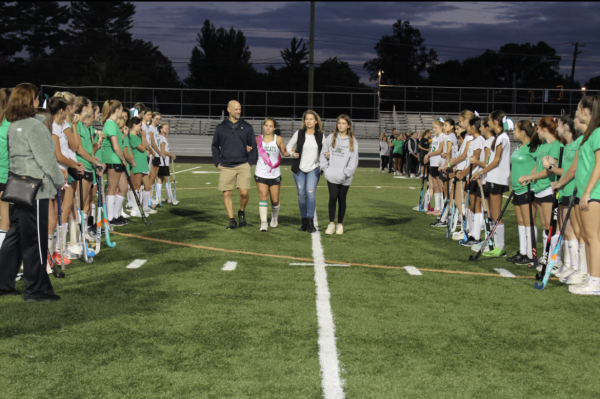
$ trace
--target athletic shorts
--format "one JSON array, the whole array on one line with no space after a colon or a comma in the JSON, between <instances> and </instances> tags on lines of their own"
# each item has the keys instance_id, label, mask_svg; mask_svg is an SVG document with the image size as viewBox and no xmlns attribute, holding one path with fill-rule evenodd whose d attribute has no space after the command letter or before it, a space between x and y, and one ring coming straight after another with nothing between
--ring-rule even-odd
<instances>
[{"instance_id":1,"label":"athletic shorts","mask_svg":"<svg viewBox=\"0 0 600 399\"><path fill-rule=\"evenodd\" d=\"M526 192L519 194L515 194L512 201L513 205L518 206L527 205L531 203L532 203L531 197L533 196L533 192Z\"/></svg>"},{"instance_id":2,"label":"athletic shorts","mask_svg":"<svg viewBox=\"0 0 600 399\"><path fill-rule=\"evenodd\" d=\"M4 183L0 183L0 192L3 192L5 190L6 184Z\"/></svg>"},{"instance_id":3,"label":"athletic shorts","mask_svg":"<svg viewBox=\"0 0 600 399\"><path fill-rule=\"evenodd\" d=\"M225 167L221 166L219 176L219 180L218 191L232 191L236 182L238 189L251 189L251 167L249 163L244 163L234 167Z\"/></svg>"},{"instance_id":4,"label":"athletic shorts","mask_svg":"<svg viewBox=\"0 0 600 399\"><path fill-rule=\"evenodd\" d=\"M506 185L502 185L494 183L488 182L487 182L484 187L484 191L485 193L496 194L502 194L509 191L509 187Z\"/></svg>"},{"instance_id":5,"label":"athletic shorts","mask_svg":"<svg viewBox=\"0 0 600 399\"><path fill-rule=\"evenodd\" d=\"M157 167L159 167L161 162L160 163L160 158L158 157L154 157L152 160L152 166Z\"/></svg>"},{"instance_id":6,"label":"athletic shorts","mask_svg":"<svg viewBox=\"0 0 600 399\"><path fill-rule=\"evenodd\" d=\"M85 180L89 182L93 182L93 176L94 176L93 172L88 171L84 171L83 178L83 180Z\"/></svg>"},{"instance_id":7,"label":"athletic shorts","mask_svg":"<svg viewBox=\"0 0 600 399\"><path fill-rule=\"evenodd\" d=\"M429 175L433 178L438 178L440 177L439 168L437 167L429 167Z\"/></svg>"},{"instance_id":8,"label":"athletic shorts","mask_svg":"<svg viewBox=\"0 0 600 399\"><path fill-rule=\"evenodd\" d=\"M553 203L555 199L555 194L551 194L543 197L535 197L535 202L539 204L546 203Z\"/></svg>"},{"instance_id":9,"label":"athletic shorts","mask_svg":"<svg viewBox=\"0 0 600 399\"><path fill-rule=\"evenodd\" d=\"M82 179L82 175L78 174L77 169L73 168L68 168L67 170L68 174L72 179L72 181L78 181Z\"/></svg>"},{"instance_id":10,"label":"athletic shorts","mask_svg":"<svg viewBox=\"0 0 600 399\"><path fill-rule=\"evenodd\" d=\"M260 177L255 175L254 177L256 182L270 186L273 186L280 185L282 180L281 176L274 178L268 179Z\"/></svg>"},{"instance_id":11,"label":"athletic shorts","mask_svg":"<svg viewBox=\"0 0 600 399\"><path fill-rule=\"evenodd\" d=\"M169 167L165 166L159 166L158 175L160 177L166 177L170 176L170 172Z\"/></svg>"},{"instance_id":12,"label":"athletic shorts","mask_svg":"<svg viewBox=\"0 0 600 399\"><path fill-rule=\"evenodd\" d=\"M395 159L399 158L403 158L403 154L395 153L393 153L393 158Z\"/></svg>"},{"instance_id":13,"label":"athletic shorts","mask_svg":"<svg viewBox=\"0 0 600 399\"><path fill-rule=\"evenodd\" d=\"M475 192L476 197L481 198L481 191L478 185L477 188ZM484 191L484 198L489 199L490 195L489 193Z\"/></svg>"},{"instance_id":14,"label":"athletic shorts","mask_svg":"<svg viewBox=\"0 0 600 399\"><path fill-rule=\"evenodd\" d=\"M114 172L120 173L124 172L124 165L122 164L106 164L108 170L109 169L113 169L116 171Z\"/></svg>"},{"instance_id":15,"label":"athletic shorts","mask_svg":"<svg viewBox=\"0 0 600 399\"><path fill-rule=\"evenodd\" d=\"M477 189L478 191L478 186L477 181L471 181L470 183L466 184L464 184L464 191L467 192L469 191L472 194L474 194Z\"/></svg>"}]
</instances>

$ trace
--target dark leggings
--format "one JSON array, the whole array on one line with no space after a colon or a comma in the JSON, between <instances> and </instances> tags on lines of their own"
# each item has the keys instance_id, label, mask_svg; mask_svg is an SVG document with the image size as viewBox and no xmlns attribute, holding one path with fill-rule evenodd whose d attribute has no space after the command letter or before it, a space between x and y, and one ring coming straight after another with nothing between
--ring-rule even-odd
<instances>
[{"instance_id":1,"label":"dark leggings","mask_svg":"<svg viewBox=\"0 0 600 399\"><path fill-rule=\"evenodd\" d=\"M345 215L346 207L346 199L348 191L351 186L346 186L339 184L333 184L328 181L327 183L329 191L329 218L330 222L334 222L337 202L339 202L338 223L342 223Z\"/></svg>"}]
</instances>

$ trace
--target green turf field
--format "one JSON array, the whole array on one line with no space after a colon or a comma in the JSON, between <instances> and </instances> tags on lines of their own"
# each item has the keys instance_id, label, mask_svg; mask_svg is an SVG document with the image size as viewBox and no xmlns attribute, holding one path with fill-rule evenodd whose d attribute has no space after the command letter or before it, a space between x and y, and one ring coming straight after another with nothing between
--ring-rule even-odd
<instances>
[{"instance_id":1,"label":"green turf field","mask_svg":"<svg viewBox=\"0 0 600 399\"><path fill-rule=\"evenodd\" d=\"M177 175L179 206L164 204L148 228L138 219L112 233L115 249L104 246L91 265L74 260L62 281L50 277L61 302L28 304L18 297L0 297L0 398L318 398L323 396L313 259L313 237L297 231L300 221L295 187L290 169L284 166L279 227L260 234L257 189L252 189L247 212L248 227L232 231L225 230L228 221L217 186L218 174L211 165L178 164L179 171L195 168ZM317 191L317 209L323 253L328 264L341 263L350 267L326 267L344 395L351 398L597 398L600 394L598 378L599 298L572 295L554 279L543 292L534 289L533 272L500 259L483 259L476 263L467 261L473 251L445 238L445 230L428 227L433 218L411 210L419 199L420 179L396 179L374 169L359 168L349 193L344 236L325 236L328 194L323 177ZM516 222L511 205L505 215L507 252L512 256L518 248ZM504 267L518 278L502 278L495 269ZM148 261L136 270L125 267L137 258ZM411 265L424 273L414 277L401 267ZM238 262L235 271L221 271L226 262ZM308 266L293 266L289 263L308 263ZM239 209L234 192L234 210Z\"/></svg>"}]
</instances>

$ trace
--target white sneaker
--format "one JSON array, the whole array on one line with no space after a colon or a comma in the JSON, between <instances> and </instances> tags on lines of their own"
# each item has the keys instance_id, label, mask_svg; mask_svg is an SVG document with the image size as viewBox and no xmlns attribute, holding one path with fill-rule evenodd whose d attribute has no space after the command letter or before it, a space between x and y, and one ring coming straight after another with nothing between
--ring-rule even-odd
<instances>
[{"instance_id":1,"label":"white sneaker","mask_svg":"<svg viewBox=\"0 0 600 399\"><path fill-rule=\"evenodd\" d=\"M131 216L134 217L141 218L142 216L139 210L132 210L131 212ZM150 215L144 211L144 216L147 217Z\"/></svg>"},{"instance_id":2,"label":"white sneaker","mask_svg":"<svg viewBox=\"0 0 600 399\"><path fill-rule=\"evenodd\" d=\"M146 214L155 214L158 212L154 209L150 208L146 209L143 209ZM139 214L139 211L138 212Z\"/></svg>"},{"instance_id":3,"label":"white sneaker","mask_svg":"<svg viewBox=\"0 0 600 399\"><path fill-rule=\"evenodd\" d=\"M153 205L155 206L159 204L159 201L155 199L151 199L152 206Z\"/></svg>"},{"instance_id":4,"label":"white sneaker","mask_svg":"<svg viewBox=\"0 0 600 399\"><path fill-rule=\"evenodd\" d=\"M343 234L343 225L339 223L338 224L336 230L336 234L341 235Z\"/></svg>"},{"instance_id":5,"label":"white sneaker","mask_svg":"<svg viewBox=\"0 0 600 399\"><path fill-rule=\"evenodd\" d=\"M88 230L86 233L86 237L88 241L96 241L95 230L93 232Z\"/></svg>"},{"instance_id":6,"label":"white sneaker","mask_svg":"<svg viewBox=\"0 0 600 399\"><path fill-rule=\"evenodd\" d=\"M261 225L260 230L262 232L266 232L268 229L268 223L264 222L263 224L261 221Z\"/></svg>"},{"instance_id":7,"label":"white sneaker","mask_svg":"<svg viewBox=\"0 0 600 399\"><path fill-rule=\"evenodd\" d=\"M331 223L330 223L327 228L325 232L325 234L329 235L333 235L335 233L336 229L335 224Z\"/></svg>"},{"instance_id":8,"label":"white sneaker","mask_svg":"<svg viewBox=\"0 0 600 399\"><path fill-rule=\"evenodd\" d=\"M415 174L411 174L410 177L412 178L416 178L416 175Z\"/></svg>"},{"instance_id":9,"label":"white sneaker","mask_svg":"<svg viewBox=\"0 0 600 399\"><path fill-rule=\"evenodd\" d=\"M452 234L452 239L455 240L462 240L464 237L464 232L462 231L457 231Z\"/></svg>"},{"instance_id":10,"label":"white sneaker","mask_svg":"<svg viewBox=\"0 0 600 399\"><path fill-rule=\"evenodd\" d=\"M416 206L411 209L414 211L419 211L420 210L419 207L420 209L419 205Z\"/></svg>"},{"instance_id":11,"label":"white sneaker","mask_svg":"<svg viewBox=\"0 0 600 399\"><path fill-rule=\"evenodd\" d=\"M121 216L126 219L129 219L130 217L130 215L124 212L124 210L121 211Z\"/></svg>"},{"instance_id":12,"label":"white sneaker","mask_svg":"<svg viewBox=\"0 0 600 399\"><path fill-rule=\"evenodd\" d=\"M80 255L74 253L70 251L69 247L68 249L65 250L65 255L64 253L65 258L72 260L79 259Z\"/></svg>"},{"instance_id":13,"label":"white sneaker","mask_svg":"<svg viewBox=\"0 0 600 399\"><path fill-rule=\"evenodd\" d=\"M178 200L172 200L172 205L176 205L180 203L179 202Z\"/></svg>"},{"instance_id":14,"label":"white sneaker","mask_svg":"<svg viewBox=\"0 0 600 399\"><path fill-rule=\"evenodd\" d=\"M69 245L67 248L72 254L81 255L83 254L83 247L79 241L76 245Z\"/></svg>"},{"instance_id":15,"label":"white sneaker","mask_svg":"<svg viewBox=\"0 0 600 399\"><path fill-rule=\"evenodd\" d=\"M569 277L578 270L571 268L570 268L561 274L558 273L554 276L558 277L560 282L564 284L565 284Z\"/></svg>"},{"instance_id":16,"label":"white sneaker","mask_svg":"<svg viewBox=\"0 0 600 399\"><path fill-rule=\"evenodd\" d=\"M278 218L274 218L272 217L271 219L270 226L274 228L278 226Z\"/></svg>"},{"instance_id":17,"label":"white sneaker","mask_svg":"<svg viewBox=\"0 0 600 399\"><path fill-rule=\"evenodd\" d=\"M569 288L569 292L574 294L583 295L600 295L600 284L593 285L591 285L588 279L585 284L579 285L570 285Z\"/></svg>"},{"instance_id":18,"label":"white sneaker","mask_svg":"<svg viewBox=\"0 0 600 399\"><path fill-rule=\"evenodd\" d=\"M166 203L171 204L172 202L171 198L168 198L166 202Z\"/></svg>"},{"instance_id":19,"label":"white sneaker","mask_svg":"<svg viewBox=\"0 0 600 399\"><path fill-rule=\"evenodd\" d=\"M581 271L577 270L569 276L567 280L566 279L565 284L570 285L579 284L585 280L583 279L587 279L587 274L582 273Z\"/></svg>"},{"instance_id":20,"label":"white sneaker","mask_svg":"<svg viewBox=\"0 0 600 399\"><path fill-rule=\"evenodd\" d=\"M556 276L560 269L561 270L563 266L563 263L561 262L556 262L554 265L553 269L551 273Z\"/></svg>"},{"instance_id":21,"label":"white sneaker","mask_svg":"<svg viewBox=\"0 0 600 399\"><path fill-rule=\"evenodd\" d=\"M572 269L570 265L566 266L568 265L563 264L558 271L555 276L560 278L561 277L566 273ZM571 270L571 272L569 274L573 272Z\"/></svg>"},{"instance_id":22,"label":"white sneaker","mask_svg":"<svg viewBox=\"0 0 600 399\"><path fill-rule=\"evenodd\" d=\"M482 248L485 240L482 240L481 242L472 246L471 247L472 251L477 252ZM489 247L489 243L486 243L484 250L481 252L488 252L490 251Z\"/></svg>"}]
</instances>

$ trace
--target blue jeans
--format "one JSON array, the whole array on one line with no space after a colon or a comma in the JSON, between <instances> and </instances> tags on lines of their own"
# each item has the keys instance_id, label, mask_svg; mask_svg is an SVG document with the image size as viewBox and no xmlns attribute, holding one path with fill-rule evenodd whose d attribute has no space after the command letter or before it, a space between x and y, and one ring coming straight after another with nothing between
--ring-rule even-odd
<instances>
[{"instance_id":1,"label":"blue jeans","mask_svg":"<svg viewBox=\"0 0 600 399\"><path fill-rule=\"evenodd\" d=\"M316 190L320 177L320 168L318 167L307 173L300 170L297 174L293 172L293 176L295 181L298 194L298 203L301 215L301 218L314 218L314 215L316 207Z\"/></svg>"}]
</instances>

